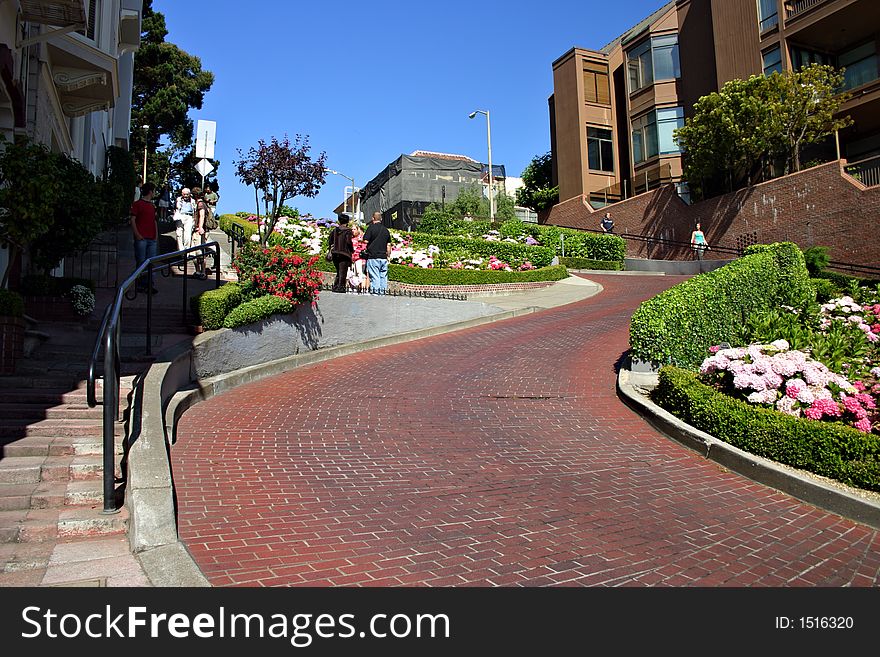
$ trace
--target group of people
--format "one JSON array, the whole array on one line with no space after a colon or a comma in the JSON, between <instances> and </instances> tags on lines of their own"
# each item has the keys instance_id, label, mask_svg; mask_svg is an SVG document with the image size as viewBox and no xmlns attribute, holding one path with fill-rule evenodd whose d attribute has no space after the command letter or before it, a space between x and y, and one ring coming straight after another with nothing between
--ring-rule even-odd
<instances>
[{"instance_id":1,"label":"group of people","mask_svg":"<svg viewBox=\"0 0 880 657\"><path fill-rule=\"evenodd\" d=\"M388 281L388 262L391 252L391 233L382 223L381 212L374 212L370 224L362 234L359 227L351 225L349 215L342 213L339 217L336 225L330 232L328 240L328 249L336 271L336 276L331 289L335 292L343 293L350 289L354 291L368 291L372 294L383 294L387 291Z\"/></svg>"},{"instance_id":2,"label":"group of people","mask_svg":"<svg viewBox=\"0 0 880 657\"><path fill-rule=\"evenodd\" d=\"M704 233L701 228L699 221L692 232L690 242L693 251L697 260L702 261L704 253L710 247ZM604 234L614 234L614 223L610 212L606 211L600 222L600 228Z\"/></svg>"},{"instance_id":3,"label":"group of people","mask_svg":"<svg viewBox=\"0 0 880 657\"><path fill-rule=\"evenodd\" d=\"M216 214L216 206L220 196L208 183L204 191L198 187L182 189L174 204L174 218L178 249L183 250L206 242L207 229L205 223L210 213ZM161 203L161 197L158 212L155 201L157 194L156 186L149 181L140 186L140 196L132 205L130 211L130 222L134 244L136 267L157 254L158 227L157 219L161 218L167 207L167 203ZM154 294L158 292L154 280L147 281L145 276L137 282L137 291ZM196 257L195 262L195 277L205 279L210 272L203 257Z\"/></svg>"}]
</instances>

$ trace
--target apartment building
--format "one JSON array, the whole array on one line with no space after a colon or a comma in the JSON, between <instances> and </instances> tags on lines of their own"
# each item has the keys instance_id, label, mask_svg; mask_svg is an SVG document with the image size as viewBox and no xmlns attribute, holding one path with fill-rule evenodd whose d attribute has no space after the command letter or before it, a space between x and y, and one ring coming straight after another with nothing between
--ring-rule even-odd
<instances>
[{"instance_id":1,"label":"apartment building","mask_svg":"<svg viewBox=\"0 0 880 657\"><path fill-rule=\"evenodd\" d=\"M672 182L686 201L688 188L681 181L681 152L673 137L700 97L717 90L728 80L776 71L795 70L814 61L846 68L845 88L853 95L841 110L854 119L854 125L839 134L841 155L852 161L880 154L880 74L878 70L877 43L880 38L880 3L875 0L671 0L615 40L597 50L574 47L553 62L554 93L548 100L554 177L560 188L560 201L583 195L594 209Z\"/></svg>"}]
</instances>

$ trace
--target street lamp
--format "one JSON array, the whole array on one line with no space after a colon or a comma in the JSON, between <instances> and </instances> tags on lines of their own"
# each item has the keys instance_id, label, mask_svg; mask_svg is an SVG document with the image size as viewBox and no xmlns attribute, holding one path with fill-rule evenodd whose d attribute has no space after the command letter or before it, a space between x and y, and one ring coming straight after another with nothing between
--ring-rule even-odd
<instances>
[{"instance_id":1,"label":"street lamp","mask_svg":"<svg viewBox=\"0 0 880 657\"><path fill-rule=\"evenodd\" d=\"M147 160L148 138L148 131L150 127L149 125L143 125L141 126L144 131L144 136L145 144L144 148L143 171L143 177L142 184L145 184L147 180Z\"/></svg>"},{"instance_id":2,"label":"street lamp","mask_svg":"<svg viewBox=\"0 0 880 657\"><path fill-rule=\"evenodd\" d=\"M477 114L485 114L487 121L487 141L488 145L489 193L490 219L491 223L495 221L495 203L493 190L494 186L494 171L492 165L491 136L490 119L489 110L477 110L472 112L468 115L470 119L474 119Z\"/></svg>"},{"instance_id":3,"label":"street lamp","mask_svg":"<svg viewBox=\"0 0 880 657\"><path fill-rule=\"evenodd\" d=\"M351 177L332 169L327 169L328 172L345 178L351 181L351 190L352 188L351 196L352 214L351 216L352 220L357 220L355 206L355 192L356 194L355 180ZM345 210L347 199L344 192L343 210Z\"/></svg>"}]
</instances>

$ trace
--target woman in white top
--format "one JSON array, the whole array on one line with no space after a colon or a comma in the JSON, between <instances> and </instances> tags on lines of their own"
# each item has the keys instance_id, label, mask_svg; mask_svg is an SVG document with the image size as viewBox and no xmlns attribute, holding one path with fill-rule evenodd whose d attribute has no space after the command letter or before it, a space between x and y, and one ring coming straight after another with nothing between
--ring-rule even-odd
<instances>
[{"instance_id":1,"label":"woman in white top","mask_svg":"<svg viewBox=\"0 0 880 657\"><path fill-rule=\"evenodd\" d=\"M192 197L190 188L183 188L180 195L176 200L174 218L177 238L178 250L188 249L192 244L192 240L194 225L194 217L196 209L196 201Z\"/></svg>"}]
</instances>

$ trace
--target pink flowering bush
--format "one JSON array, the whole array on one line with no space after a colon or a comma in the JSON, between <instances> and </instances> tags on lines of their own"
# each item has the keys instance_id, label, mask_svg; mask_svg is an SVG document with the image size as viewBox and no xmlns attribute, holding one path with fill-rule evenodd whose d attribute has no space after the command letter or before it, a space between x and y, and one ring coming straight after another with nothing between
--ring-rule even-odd
<instances>
[{"instance_id":1,"label":"pink flowering bush","mask_svg":"<svg viewBox=\"0 0 880 657\"><path fill-rule=\"evenodd\" d=\"M770 344L754 344L747 347L727 348L710 347L712 355L705 359L700 368L700 377L702 381L729 395L754 404L772 408L789 415L820 421L840 421L866 433L871 433L878 422L876 399L868 392L866 383L853 384L846 378L829 370L826 366L802 351L789 349L789 344L784 340L777 340Z\"/></svg>"}]
</instances>

